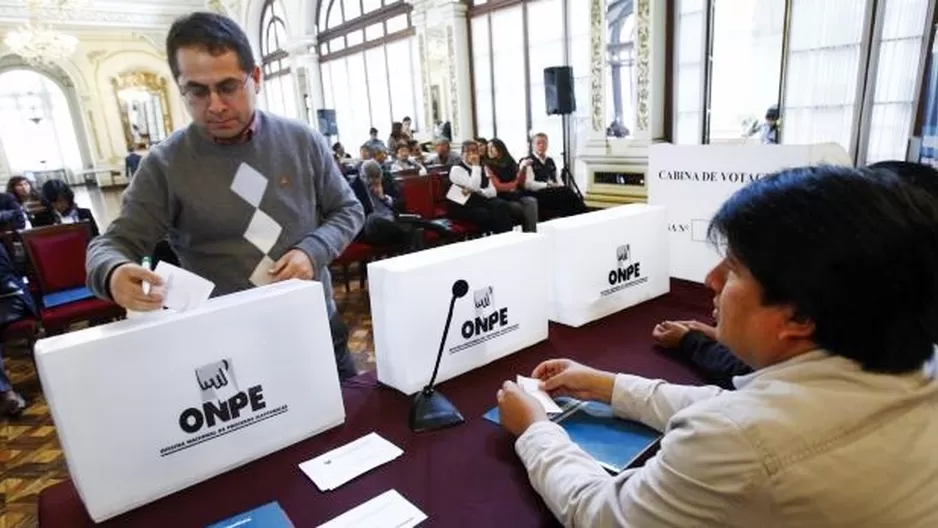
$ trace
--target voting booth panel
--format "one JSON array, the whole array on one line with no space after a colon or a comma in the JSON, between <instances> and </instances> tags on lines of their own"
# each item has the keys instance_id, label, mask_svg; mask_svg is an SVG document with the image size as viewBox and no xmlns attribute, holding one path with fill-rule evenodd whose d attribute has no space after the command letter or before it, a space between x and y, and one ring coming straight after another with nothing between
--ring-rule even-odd
<instances>
[{"instance_id":1,"label":"voting booth panel","mask_svg":"<svg viewBox=\"0 0 938 528\"><path fill-rule=\"evenodd\" d=\"M342 423L345 415L321 283L291 281L210 300L198 309L183 313L165 312L40 340L35 347L39 376L67 459L70 475L91 517L99 522L266 455Z\"/></svg>"},{"instance_id":2,"label":"voting booth panel","mask_svg":"<svg viewBox=\"0 0 938 528\"><path fill-rule=\"evenodd\" d=\"M549 279L548 239L542 235L512 232L440 247L369 264L368 270L378 381L407 394L417 393L429 381L437 355L455 282L461 280L468 282L468 294L456 299L437 382L442 382L546 339L548 335L549 292L545 286Z\"/></svg>"},{"instance_id":3,"label":"voting booth panel","mask_svg":"<svg viewBox=\"0 0 938 528\"><path fill-rule=\"evenodd\" d=\"M569 326L577 327L669 292L670 284L667 233L667 213L664 208L642 204L620 206L539 224L538 230L550 239L552 282L551 320Z\"/></svg>"},{"instance_id":4,"label":"voting booth panel","mask_svg":"<svg viewBox=\"0 0 938 528\"><path fill-rule=\"evenodd\" d=\"M783 169L822 164L851 165L851 161L845 150L836 143L812 145L685 145L659 144L650 146L648 180L648 204L666 207L669 215L668 226L670 245L671 276L695 282L703 282L706 275L721 258L715 249L707 243L707 230L712 217L727 199L746 184Z\"/></svg>"}]
</instances>

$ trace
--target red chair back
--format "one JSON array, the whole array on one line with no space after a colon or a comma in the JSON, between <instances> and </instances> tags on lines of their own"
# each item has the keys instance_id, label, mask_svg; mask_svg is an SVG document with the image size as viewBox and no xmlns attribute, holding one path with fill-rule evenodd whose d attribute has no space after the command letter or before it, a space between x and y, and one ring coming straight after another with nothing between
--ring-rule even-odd
<instances>
[{"instance_id":1,"label":"red chair back","mask_svg":"<svg viewBox=\"0 0 938 528\"><path fill-rule=\"evenodd\" d=\"M425 218L433 218L433 203L432 190L429 176L406 176L404 177L398 177L397 182L405 201L406 207L408 213L417 214Z\"/></svg>"},{"instance_id":2,"label":"red chair back","mask_svg":"<svg viewBox=\"0 0 938 528\"><path fill-rule=\"evenodd\" d=\"M446 215L447 207L446 209L447 201L446 194L449 188L450 184L448 176L448 171L440 170L442 171L435 171L430 173L433 205L433 213L432 218L438 218Z\"/></svg>"},{"instance_id":3,"label":"red chair back","mask_svg":"<svg viewBox=\"0 0 938 528\"><path fill-rule=\"evenodd\" d=\"M38 228L22 231L21 235L42 293L47 294L82 287L86 282L85 260L87 247L91 237L90 228L86 222L67 224Z\"/></svg>"}]
</instances>

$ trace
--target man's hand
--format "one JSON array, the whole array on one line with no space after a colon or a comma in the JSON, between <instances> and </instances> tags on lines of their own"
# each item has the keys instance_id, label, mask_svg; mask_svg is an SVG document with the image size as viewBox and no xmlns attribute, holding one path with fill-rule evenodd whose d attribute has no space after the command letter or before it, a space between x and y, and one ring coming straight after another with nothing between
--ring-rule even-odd
<instances>
[{"instance_id":1,"label":"man's hand","mask_svg":"<svg viewBox=\"0 0 938 528\"><path fill-rule=\"evenodd\" d=\"M111 274L109 284L110 294L115 303L127 310L138 311L153 311L162 309L162 295L158 288L162 283L162 278L148 269L133 263L119 265ZM150 282L150 294L144 294L143 287L143 281Z\"/></svg>"},{"instance_id":2,"label":"man's hand","mask_svg":"<svg viewBox=\"0 0 938 528\"><path fill-rule=\"evenodd\" d=\"M524 169L533 165L533 160L529 158L525 158L521 163L519 169Z\"/></svg>"},{"instance_id":3,"label":"man's hand","mask_svg":"<svg viewBox=\"0 0 938 528\"><path fill-rule=\"evenodd\" d=\"M590 400L610 403L612 399L613 388L615 383L615 374L588 367L568 359L559 359L543 362L534 369L532 377L541 380L541 388L552 396L568 396L583 400Z\"/></svg>"},{"instance_id":4,"label":"man's hand","mask_svg":"<svg viewBox=\"0 0 938 528\"><path fill-rule=\"evenodd\" d=\"M690 331L690 327L682 322L664 321L655 326L652 333L652 336L656 344L662 347L672 349L677 348L685 335Z\"/></svg>"},{"instance_id":5,"label":"man's hand","mask_svg":"<svg viewBox=\"0 0 938 528\"><path fill-rule=\"evenodd\" d=\"M279 282L294 278L304 280L313 280L315 267L306 253L298 249L293 249L284 254L273 266L268 273L273 275L272 282Z\"/></svg>"},{"instance_id":6,"label":"man's hand","mask_svg":"<svg viewBox=\"0 0 938 528\"><path fill-rule=\"evenodd\" d=\"M548 420L548 416L539 402L520 388L514 382L506 381L497 393L497 398L501 424L507 430L515 436L520 436L535 422Z\"/></svg>"}]
</instances>

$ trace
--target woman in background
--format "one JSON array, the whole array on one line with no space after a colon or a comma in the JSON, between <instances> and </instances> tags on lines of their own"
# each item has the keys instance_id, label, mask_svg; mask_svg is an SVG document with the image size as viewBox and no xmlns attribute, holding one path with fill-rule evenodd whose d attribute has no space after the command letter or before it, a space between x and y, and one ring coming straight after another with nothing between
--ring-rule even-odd
<instances>
[{"instance_id":1,"label":"woman in background","mask_svg":"<svg viewBox=\"0 0 938 528\"><path fill-rule=\"evenodd\" d=\"M43 214L46 210L39 194L32 186L30 180L22 176L14 176L8 180L7 187L7 193L12 195L24 214L25 220L25 229L52 224L51 217Z\"/></svg>"},{"instance_id":2,"label":"woman in background","mask_svg":"<svg viewBox=\"0 0 938 528\"><path fill-rule=\"evenodd\" d=\"M47 181L42 187L42 198L54 214L56 224L70 224L84 221L88 222L93 237L97 237L100 233L92 213L89 209L78 207L74 199L74 193L68 184L61 180L56 179Z\"/></svg>"},{"instance_id":3,"label":"woman in background","mask_svg":"<svg viewBox=\"0 0 938 528\"><path fill-rule=\"evenodd\" d=\"M513 221L522 224L524 232L535 232L538 219L538 204L536 198L522 194L525 173L519 169L518 165L508 151L504 143L500 139L494 138L488 142L487 151L487 158L484 164L487 175L497 192L497 197L510 203Z\"/></svg>"}]
</instances>

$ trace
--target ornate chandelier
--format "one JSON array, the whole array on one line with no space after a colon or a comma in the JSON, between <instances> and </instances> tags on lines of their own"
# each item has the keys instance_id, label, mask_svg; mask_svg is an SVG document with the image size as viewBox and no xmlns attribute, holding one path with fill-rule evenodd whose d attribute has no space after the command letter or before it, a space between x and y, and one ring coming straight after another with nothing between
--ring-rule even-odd
<instances>
[{"instance_id":1,"label":"ornate chandelier","mask_svg":"<svg viewBox=\"0 0 938 528\"><path fill-rule=\"evenodd\" d=\"M48 24L40 21L49 19L66 20L77 10L90 6L92 0L22 0L30 14L30 21L5 36L4 44L30 64L47 64L70 57L75 51L79 42L77 38L55 30Z\"/></svg>"}]
</instances>

